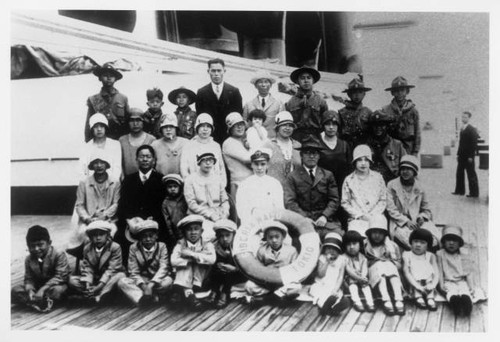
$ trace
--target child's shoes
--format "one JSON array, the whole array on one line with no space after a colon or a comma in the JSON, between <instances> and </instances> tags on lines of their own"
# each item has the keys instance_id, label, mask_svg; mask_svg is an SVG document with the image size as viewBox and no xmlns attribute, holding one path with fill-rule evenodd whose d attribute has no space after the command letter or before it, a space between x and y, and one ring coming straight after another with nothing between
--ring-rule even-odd
<instances>
[{"instance_id":1,"label":"child's shoes","mask_svg":"<svg viewBox=\"0 0 500 342\"><path fill-rule=\"evenodd\" d=\"M375 312L376 310L375 306L372 302L371 304L367 303L366 302L365 309L366 311L370 313Z\"/></svg>"},{"instance_id":2,"label":"child's shoes","mask_svg":"<svg viewBox=\"0 0 500 342\"><path fill-rule=\"evenodd\" d=\"M432 298L428 298L427 301L427 308L431 311L435 311L437 310L437 306L435 300Z\"/></svg>"},{"instance_id":3,"label":"child's shoes","mask_svg":"<svg viewBox=\"0 0 500 342\"><path fill-rule=\"evenodd\" d=\"M426 303L425 302L423 298L424 297L420 297L415 300L415 305L416 303L417 308L422 309L427 309Z\"/></svg>"},{"instance_id":4,"label":"child's shoes","mask_svg":"<svg viewBox=\"0 0 500 342\"><path fill-rule=\"evenodd\" d=\"M353 302L353 306L354 310L358 311L359 312L364 312L365 310L365 309L361 302Z\"/></svg>"},{"instance_id":5,"label":"child's shoes","mask_svg":"<svg viewBox=\"0 0 500 342\"><path fill-rule=\"evenodd\" d=\"M194 293L190 293L186 298L186 301L190 308L197 309L201 308L202 304L198 298L196 297Z\"/></svg>"},{"instance_id":6,"label":"child's shoes","mask_svg":"<svg viewBox=\"0 0 500 342\"><path fill-rule=\"evenodd\" d=\"M228 302L228 297L226 293L224 292L222 292L219 297L215 305L217 309L221 309L227 306Z\"/></svg>"},{"instance_id":7,"label":"child's shoes","mask_svg":"<svg viewBox=\"0 0 500 342\"><path fill-rule=\"evenodd\" d=\"M405 309L403 301L396 301L394 305L396 312L396 314L401 316L405 315Z\"/></svg>"},{"instance_id":8,"label":"child's shoes","mask_svg":"<svg viewBox=\"0 0 500 342\"><path fill-rule=\"evenodd\" d=\"M462 295L460 301L460 305L462 313L465 316L469 316L471 313L473 305L471 298L467 295Z\"/></svg>"},{"instance_id":9,"label":"child's shoes","mask_svg":"<svg viewBox=\"0 0 500 342\"><path fill-rule=\"evenodd\" d=\"M383 306L383 310L386 315L390 316L394 315L395 312L394 307L391 301L389 300L387 301L385 301Z\"/></svg>"}]
</instances>

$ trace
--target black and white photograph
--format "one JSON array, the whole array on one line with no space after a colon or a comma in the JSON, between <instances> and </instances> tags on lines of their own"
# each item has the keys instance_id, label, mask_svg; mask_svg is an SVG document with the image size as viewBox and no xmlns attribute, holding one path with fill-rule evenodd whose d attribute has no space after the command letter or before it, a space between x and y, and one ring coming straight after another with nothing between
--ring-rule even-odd
<instances>
[{"instance_id":1,"label":"black and white photograph","mask_svg":"<svg viewBox=\"0 0 500 342\"><path fill-rule=\"evenodd\" d=\"M490 133L492 67L494 6L480 0L477 7L395 7L337 8L329 3L255 7L251 3L213 7L151 2L146 7L104 4L9 8L10 77L7 81L10 131L4 158L10 171L5 221L10 254L5 252L4 274L10 271L10 282L4 288L7 337L63 333L57 338L83 338L85 333L130 331L287 332L357 333L382 332L421 333L481 333L481 339L496 330L489 301L495 269L491 254L495 247L490 212L490 143L494 145L494 128Z\"/></svg>"}]
</instances>

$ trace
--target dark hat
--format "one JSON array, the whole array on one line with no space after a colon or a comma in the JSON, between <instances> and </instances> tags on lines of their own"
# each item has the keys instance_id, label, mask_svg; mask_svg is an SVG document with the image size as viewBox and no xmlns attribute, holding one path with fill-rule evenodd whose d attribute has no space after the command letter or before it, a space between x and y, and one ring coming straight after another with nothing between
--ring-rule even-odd
<instances>
[{"instance_id":1,"label":"dark hat","mask_svg":"<svg viewBox=\"0 0 500 342\"><path fill-rule=\"evenodd\" d=\"M260 161L262 160L269 161L272 155L272 151L266 148L258 148L251 156L251 162Z\"/></svg>"},{"instance_id":2,"label":"dark hat","mask_svg":"<svg viewBox=\"0 0 500 342\"><path fill-rule=\"evenodd\" d=\"M135 119L140 119L141 121L145 121L144 120L143 116L145 112L138 108L130 108L128 114L128 120Z\"/></svg>"},{"instance_id":3,"label":"dark hat","mask_svg":"<svg viewBox=\"0 0 500 342\"><path fill-rule=\"evenodd\" d=\"M304 138L300 147L294 148L301 151L314 149L319 151L324 149L324 147L316 137L312 135L309 135Z\"/></svg>"},{"instance_id":4,"label":"dark hat","mask_svg":"<svg viewBox=\"0 0 500 342\"><path fill-rule=\"evenodd\" d=\"M342 252L342 236L336 232L332 232L327 234L326 235L323 242L321 246L321 251L326 246L331 246Z\"/></svg>"},{"instance_id":5,"label":"dark hat","mask_svg":"<svg viewBox=\"0 0 500 342\"><path fill-rule=\"evenodd\" d=\"M214 160L214 164L217 160L214 154L210 152L207 152L200 155L197 155L197 164L199 165L203 160L208 159L210 158Z\"/></svg>"},{"instance_id":6,"label":"dark hat","mask_svg":"<svg viewBox=\"0 0 500 342\"><path fill-rule=\"evenodd\" d=\"M407 80L403 77L402 76L398 76L392 81L391 86L390 88L386 88L385 91L390 91L401 88L412 88L416 87L413 85L409 85Z\"/></svg>"},{"instance_id":7,"label":"dark hat","mask_svg":"<svg viewBox=\"0 0 500 342\"><path fill-rule=\"evenodd\" d=\"M350 230L343 235L342 242L343 247L348 246L346 245L352 242L359 242L361 245L364 239L364 238L358 231Z\"/></svg>"},{"instance_id":8,"label":"dark hat","mask_svg":"<svg viewBox=\"0 0 500 342\"><path fill-rule=\"evenodd\" d=\"M456 225L451 225L449 224L444 227L442 232L441 243L444 244L444 240L447 238L453 238L458 239L460 243L460 247L464 246L464 241L462 236L463 232L461 227Z\"/></svg>"},{"instance_id":9,"label":"dark hat","mask_svg":"<svg viewBox=\"0 0 500 342\"><path fill-rule=\"evenodd\" d=\"M412 241L418 239L418 240L422 240L427 242L428 247L432 247L433 241L433 236L431 232L426 229L422 228L420 228L412 231L409 237L409 241L411 245Z\"/></svg>"},{"instance_id":10,"label":"dark hat","mask_svg":"<svg viewBox=\"0 0 500 342\"><path fill-rule=\"evenodd\" d=\"M196 102L196 95L193 91L182 86L172 91L168 94L168 99L172 104L177 105L176 101L177 95L181 93L185 93L188 96L189 100L188 105L192 104L192 103Z\"/></svg>"},{"instance_id":11,"label":"dark hat","mask_svg":"<svg viewBox=\"0 0 500 342\"><path fill-rule=\"evenodd\" d=\"M101 76L104 72L108 72L114 75L116 79L116 80L120 80L123 76L118 70L116 70L112 64L108 62L108 63L103 64L102 66L98 66L94 68L93 74L98 77L102 77Z\"/></svg>"},{"instance_id":12,"label":"dark hat","mask_svg":"<svg viewBox=\"0 0 500 342\"><path fill-rule=\"evenodd\" d=\"M36 241L44 240L45 241L50 241L50 236L48 230L44 227L37 225L36 225L29 228L26 237L26 242L28 243Z\"/></svg>"},{"instance_id":13,"label":"dark hat","mask_svg":"<svg viewBox=\"0 0 500 342\"><path fill-rule=\"evenodd\" d=\"M314 83L318 82L320 79L320 74L316 69L306 66L302 66L302 67L295 70L291 73L290 78L293 82L297 84L299 76L303 73L308 73L312 75Z\"/></svg>"},{"instance_id":14,"label":"dark hat","mask_svg":"<svg viewBox=\"0 0 500 342\"><path fill-rule=\"evenodd\" d=\"M391 116L386 112L382 110L376 110L369 115L367 122L370 125L372 125L380 123L385 123L387 124L392 122L393 120L392 116Z\"/></svg>"},{"instance_id":15,"label":"dark hat","mask_svg":"<svg viewBox=\"0 0 500 342\"><path fill-rule=\"evenodd\" d=\"M326 122L331 121L338 124L339 122L339 115L336 111L330 110L326 110L328 111L324 111L321 115L321 123L323 126Z\"/></svg>"},{"instance_id":16,"label":"dark hat","mask_svg":"<svg viewBox=\"0 0 500 342\"><path fill-rule=\"evenodd\" d=\"M351 80L348 85L348 88L342 91L343 93L347 93L351 91L357 90L368 91L372 90L372 88L365 87L364 82L361 80L356 78L352 80Z\"/></svg>"}]
</instances>

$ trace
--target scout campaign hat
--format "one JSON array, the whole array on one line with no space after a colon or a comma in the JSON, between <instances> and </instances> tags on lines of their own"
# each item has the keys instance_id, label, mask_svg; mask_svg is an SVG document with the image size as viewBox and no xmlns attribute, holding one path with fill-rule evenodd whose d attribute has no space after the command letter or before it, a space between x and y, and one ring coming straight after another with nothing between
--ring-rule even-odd
<instances>
[{"instance_id":1,"label":"scout campaign hat","mask_svg":"<svg viewBox=\"0 0 500 342\"><path fill-rule=\"evenodd\" d=\"M392 81L391 86L391 87L385 89L385 91L390 91L402 88L413 88L416 86L408 84L408 82L405 77L399 76Z\"/></svg>"},{"instance_id":2,"label":"scout campaign hat","mask_svg":"<svg viewBox=\"0 0 500 342\"><path fill-rule=\"evenodd\" d=\"M301 151L308 150L315 150L319 151L324 149L324 147L316 137L312 135L307 135L304 139L300 147L294 148Z\"/></svg>"},{"instance_id":3,"label":"scout campaign hat","mask_svg":"<svg viewBox=\"0 0 500 342\"><path fill-rule=\"evenodd\" d=\"M343 93L347 93L351 91L357 90L368 91L372 90L372 88L365 87L364 82L361 80L357 78L351 80L348 85L348 88L342 91Z\"/></svg>"},{"instance_id":4,"label":"scout campaign hat","mask_svg":"<svg viewBox=\"0 0 500 342\"><path fill-rule=\"evenodd\" d=\"M413 240L421 240L426 241L429 248L432 247L433 241L433 236L431 232L426 229L422 228L420 228L412 231L409 237L409 243L411 244Z\"/></svg>"},{"instance_id":5,"label":"scout campaign hat","mask_svg":"<svg viewBox=\"0 0 500 342\"><path fill-rule=\"evenodd\" d=\"M103 64L102 66L98 66L94 68L93 74L98 77L101 77L103 73L107 72L112 74L116 79L116 80L120 80L123 76L118 70L116 70L112 64L108 62L108 63Z\"/></svg>"},{"instance_id":6,"label":"scout campaign hat","mask_svg":"<svg viewBox=\"0 0 500 342\"><path fill-rule=\"evenodd\" d=\"M263 239L265 239L266 232L270 229L276 229L280 230L283 234L285 237L288 233L288 229L285 225L278 221L273 220L270 220L262 222Z\"/></svg>"},{"instance_id":7,"label":"scout campaign hat","mask_svg":"<svg viewBox=\"0 0 500 342\"><path fill-rule=\"evenodd\" d=\"M220 219L214 223L213 229L215 232L223 230L230 232L235 233L237 229L237 227L236 223L231 220L227 219Z\"/></svg>"},{"instance_id":8,"label":"scout campaign hat","mask_svg":"<svg viewBox=\"0 0 500 342\"><path fill-rule=\"evenodd\" d=\"M270 149L264 148L258 148L251 156L251 162L262 161L269 161L272 156L272 152Z\"/></svg>"},{"instance_id":9,"label":"scout campaign hat","mask_svg":"<svg viewBox=\"0 0 500 342\"><path fill-rule=\"evenodd\" d=\"M376 230L384 232L387 236L388 233L387 220L384 215L375 215L370 217L369 225L369 229L367 229L365 233L367 237L371 232Z\"/></svg>"},{"instance_id":10,"label":"scout campaign hat","mask_svg":"<svg viewBox=\"0 0 500 342\"><path fill-rule=\"evenodd\" d=\"M137 241L141 232L148 230L154 230L158 231L159 227L157 222L153 220L147 219L145 220L139 217L135 217L127 220L127 227L125 231L125 236L127 240L133 243Z\"/></svg>"},{"instance_id":11,"label":"scout campaign hat","mask_svg":"<svg viewBox=\"0 0 500 342\"><path fill-rule=\"evenodd\" d=\"M383 124L387 124L393 122L393 117L386 112L382 110L376 110L369 115L367 122L368 125Z\"/></svg>"},{"instance_id":12,"label":"scout campaign hat","mask_svg":"<svg viewBox=\"0 0 500 342\"><path fill-rule=\"evenodd\" d=\"M238 123L242 122L245 123L245 121L239 112L230 112L226 117L225 122L227 126L227 131L229 132L232 127Z\"/></svg>"},{"instance_id":13,"label":"scout campaign hat","mask_svg":"<svg viewBox=\"0 0 500 342\"><path fill-rule=\"evenodd\" d=\"M162 177L162 182L165 184L169 182L173 182L177 183L180 187L181 185L182 187L183 181L182 177L178 174L168 174Z\"/></svg>"},{"instance_id":14,"label":"scout campaign hat","mask_svg":"<svg viewBox=\"0 0 500 342\"><path fill-rule=\"evenodd\" d=\"M108 232L112 237L116 231L116 226L107 221L101 220L91 222L85 229L85 232L87 235L92 232L98 230Z\"/></svg>"},{"instance_id":15,"label":"scout campaign hat","mask_svg":"<svg viewBox=\"0 0 500 342\"><path fill-rule=\"evenodd\" d=\"M128 120L137 119L141 119L139 120L144 121L143 114L144 116L144 111L138 108L130 108L128 118Z\"/></svg>"},{"instance_id":16,"label":"scout campaign hat","mask_svg":"<svg viewBox=\"0 0 500 342\"><path fill-rule=\"evenodd\" d=\"M260 70L261 71L257 71L253 76L250 81L254 86L256 82L261 79L267 79L272 84L276 83L276 78L269 73L268 71L264 71Z\"/></svg>"},{"instance_id":17,"label":"scout campaign hat","mask_svg":"<svg viewBox=\"0 0 500 342\"><path fill-rule=\"evenodd\" d=\"M339 251L342 252L342 239L341 235L335 232L331 232L331 233L326 234L323 243L321 247L322 251L325 246L331 246L335 248Z\"/></svg>"},{"instance_id":18,"label":"scout campaign hat","mask_svg":"<svg viewBox=\"0 0 500 342\"><path fill-rule=\"evenodd\" d=\"M357 159L362 158L360 157L365 157L372 163L373 163L372 156L372 152L369 146L364 144L363 144L356 146L353 152L353 158L352 163L355 163Z\"/></svg>"},{"instance_id":19,"label":"scout campaign hat","mask_svg":"<svg viewBox=\"0 0 500 342\"><path fill-rule=\"evenodd\" d=\"M214 154L210 152L207 152L200 155L197 155L197 165L200 165L201 162L206 159L213 159L215 164L217 161L217 159L216 159Z\"/></svg>"},{"instance_id":20,"label":"scout campaign hat","mask_svg":"<svg viewBox=\"0 0 500 342\"><path fill-rule=\"evenodd\" d=\"M290 78L294 83L298 84L298 79L301 74L306 73L310 73L313 78L313 83L317 83L320 79L320 73L315 69L311 67L306 66L302 66L291 73Z\"/></svg>"},{"instance_id":21,"label":"scout campaign hat","mask_svg":"<svg viewBox=\"0 0 500 342\"><path fill-rule=\"evenodd\" d=\"M198 223L203 224L204 220L204 217L200 215L199 215L191 214L193 215L189 215L180 220L177 224L177 228L182 229L183 229L192 223Z\"/></svg>"},{"instance_id":22,"label":"scout campaign hat","mask_svg":"<svg viewBox=\"0 0 500 342\"><path fill-rule=\"evenodd\" d=\"M402 167L406 167L410 168L415 171L415 174L418 175L419 170L418 161L417 157L412 155L404 155L401 159L399 166L400 170Z\"/></svg>"},{"instance_id":23,"label":"scout campaign hat","mask_svg":"<svg viewBox=\"0 0 500 342\"><path fill-rule=\"evenodd\" d=\"M287 111L282 111L278 113L275 118L276 128L277 128L282 125L287 124L292 124L294 127L295 128L297 127L293 120L293 117L291 113Z\"/></svg>"},{"instance_id":24,"label":"scout campaign hat","mask_svg":"<svg viewBox=\"0 0 500 342\"><path fill-rule=\"evenodd\" d=\"M179 127L178 126L178 121L176 115L172 114L164 114L161 119L160 128L167 126Z\"/></svg>"},{"instance_id":25,"label":"scout campaign hat","mask_svg":"<svg viewBox=\"0 0 500 342\"><path fill-rule=\"evenodd\" d=\"M328 111L324 111L321 115L321 125L325 125L326 122L331 121L338 124L339 122L339 115L336 111L332 110L326 110Z\"/></svg>"},{"instance_id":26,"label":"scout campaign hat","mask_svg":"<svg viewBox=\"0 0 500 342\"><path fill-rule=\"evenodd\" d=\"M50 236L48 231L47 228L37 225L36 225L29 228L26 237L26 242L28 243L36 241L44 240L45 241L51 241Z\"/></svg>"},{"instance_id":27,"label":"scout campaign hat","mask_svg":"<svg viewBox=\"0 0 500 342\"><path fill-rule=\"evenodd\" d=\"M448 237L452 237L458 239L460 243L460 247L464 246L464 241L462 235L463 235L463 231L461 227L457 225L453 225L449 224L450 225L445 225L442 232L441 243L444 244L445 239Z\"/></svg>"},{"instance_id":28,"label":"scout campaign hat","mask_svg":"<svg viewBox=\"0 0 500 342\"><path fill-rule=\"evenodd\" d=\"M196 102L196 95L193 91L182 86L178 88L171 91L168 95L168 99L172 104L176 105L176 99L178 94L182 93L186 94L189 100L188 105L192 104L192 103Z\"/></svg>"},{"instance_id":29,"label":"scout campaign hat","mask_svg":"<svg viewBox=\"0 0 500 342\"><path fill-rule=\"evenodd\" d=\"M109 127L108 122L108 121L105 115L101 113L94 113L89 119L89 127L91 128L98 123L100 123L106 126L107 127Z\"/></svg>"},{"instance_id":30,"label":"scout campaign hat","mask_svg":"<svg viewBox=\"0 0 500 342\"><path fill-rule=\"evenodd\" d=\"M198 115L195 122L195 130L197 133L198 127L202 124L206 123L212 126L212 134L215 129L212 116L206 113L202 113Z\"/></svg>"},{"instance_id":31,"label":"scout campaign hat","mask_svg":"<svg viewBox=\"0 0 500 342\"><path fill-rule=\"evenodd\" d=\"M105 163L106 165L106 169L109 169L110 167L110 163L107 155L104 153L100 151L96 151L91 157L91 160L88 165L88 169L90 170L94 170L94 163L97 161L101 161Z\"/></svg>"}]
</instances>

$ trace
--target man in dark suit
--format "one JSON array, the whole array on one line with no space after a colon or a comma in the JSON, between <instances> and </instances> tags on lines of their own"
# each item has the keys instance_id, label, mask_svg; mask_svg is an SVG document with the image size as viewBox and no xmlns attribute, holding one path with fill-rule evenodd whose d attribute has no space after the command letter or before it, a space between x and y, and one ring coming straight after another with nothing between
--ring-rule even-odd
<instances>
[{"instance_id":1,"label":"man in dark suit","mask_svg":"<svg viewBox=\"0 0 500 342\"><path fill-rule=\"evenodd\" d=\"M475 166L474 159L477 147L478 134L476 128L470 125L469 122L471 116L471 112L463 112L462 119L463 127L461 128L457 156L456 184L455 191L451 194L458 195L465 195L465 182L464 171L466 171L469 185L469 193L466 197L478 197L479 195L478 179L475 170Z\"/></svg>"},{"instance_id":2,"label":"man in dark suit","mask_svg":"<svg viewBox=\"0 0 500 342\"><path fill-rule=\"evenodd\" d=\"M125 236L125 230L127 223L126 219L131 219L135 217L139 217L143 219L151 218L159 224L159 240L166 243L167 236L166 231L166 227L162 213L161 208L162 203L165 197L165 189L162 181L163 175L154 169L155 161L155 153L153 148L148 145L142 145L137 150L136 155L139 171L125 177L122 182L121 189L121 194L118 209L118 230L114 240L121 245L124 264L126 263L128 254L128 248L130 243Z\"/></svg>"},{"instance_id":3,"label":"man in dark suit","mask_svg":"<svg viewBox=\"0 0 500 342\"><path fill-rule=\"evenodd\" d=\"M287 180L284 187L285 208L294 211L312 220L321 239L328 233L335 231L342 234L340 222L336 216L337 209L339 208L339 195L337 185L333 174L329 171L317 166L320 156L320 150L323 148L317 138L311 135L304 139L301 147L299 148L302 161L302 166L297 168L287 176Z\"/></svg>"},{"instance_id":4,"label":"man in dark suit","mask_svg":"<svg viewBox=\"0 0 500 342\"><path fill-rule=\"evenodd\" d=\"M206 113L210 114L213 118L215 129L212 135L215 141L221 144L228 136L225 124L225 118L229 113L234 112L242 113L242 97L238 88L224 82L225 64L222 59L213 59L208 61L208 72L211 82L197 91L196 110L197 114Z\"/></svg>"}]
</instances>

